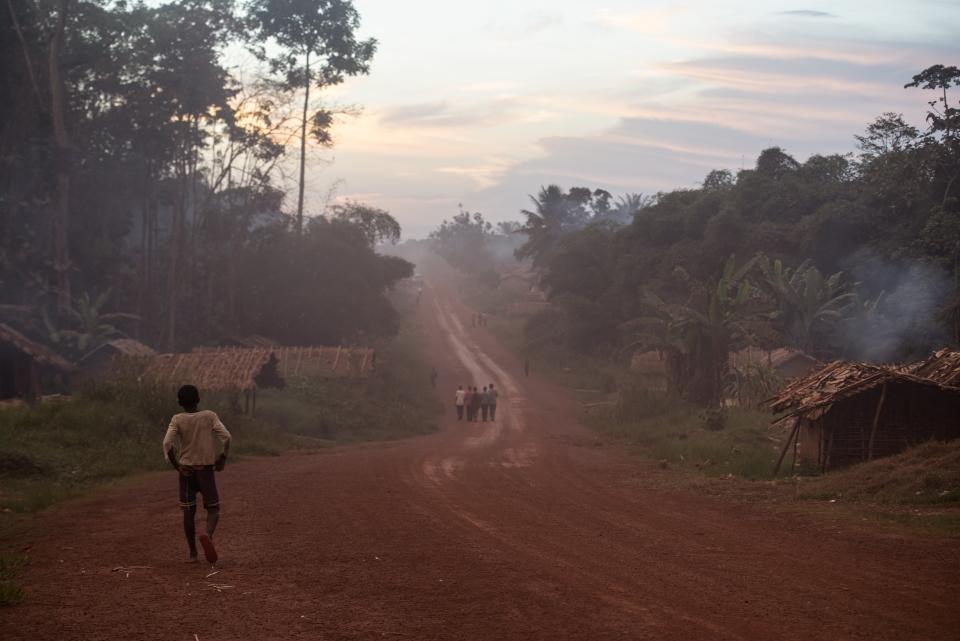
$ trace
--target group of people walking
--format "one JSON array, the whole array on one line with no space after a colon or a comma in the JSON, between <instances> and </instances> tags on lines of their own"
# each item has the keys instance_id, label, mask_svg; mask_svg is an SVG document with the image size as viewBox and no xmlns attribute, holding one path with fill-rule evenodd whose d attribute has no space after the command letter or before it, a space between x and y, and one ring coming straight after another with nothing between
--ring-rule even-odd
<instances>
[{"instance_id":1,"label":"group of people walking","mask_svg":"<svg viewBox=\"0 0 960 641\"><path fill-rule=\"evenodd\" d=\"M455 395L455 406L458 420L465 420L475 422L479 420L483 422L495 421L498 397L498 392L492 383L479 390L474 386L468 386L465 390L462 385L457 388Z\"/></svg>"}]
</instances>

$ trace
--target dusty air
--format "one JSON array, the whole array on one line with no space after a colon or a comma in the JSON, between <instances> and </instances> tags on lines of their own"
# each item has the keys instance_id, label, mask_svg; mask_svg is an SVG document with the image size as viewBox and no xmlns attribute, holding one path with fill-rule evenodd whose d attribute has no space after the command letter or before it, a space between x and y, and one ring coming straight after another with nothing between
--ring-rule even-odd
<instances>
[{"instance_id":1,"label":"dusty air","mask_svg":"<svg viewBox=\"0 0 960 641\"><path fill-rule=\"evenodd\" d=\"M861 2L590 0L0 0L0 639L7 641L259 640L618 641L956 641L960 636L960 91L959 4L932 0Z\"/></svg>"}]
</instances>

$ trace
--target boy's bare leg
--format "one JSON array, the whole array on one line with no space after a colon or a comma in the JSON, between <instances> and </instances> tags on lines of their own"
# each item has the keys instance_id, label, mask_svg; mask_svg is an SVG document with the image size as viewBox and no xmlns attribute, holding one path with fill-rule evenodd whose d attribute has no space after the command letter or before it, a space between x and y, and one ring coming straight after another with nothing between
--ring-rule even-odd
<instances>
[{"instance_id":1,"label":"boy's bare leg","mask_svg":"<svg viewBox=\"0 0 960 641\"><path fill-rule=\"evenodd\" d=\"M183 508L183 525L185 537L187 541L189 549L189 553L188 562L196 562L198 557L196 541L195 520L196 506L192 506Z\"/></svg>"},{"instance_id":2,"label":"boy's bare leg","mask_svg":"<svg viewBox=\"0 0 960 641\"><path fill-rule=\"evenodd\" d=\"M212 539L219 520L219 508L212 508L207 511L206 528L207 536Z\"/></svg>"}]
</instances>

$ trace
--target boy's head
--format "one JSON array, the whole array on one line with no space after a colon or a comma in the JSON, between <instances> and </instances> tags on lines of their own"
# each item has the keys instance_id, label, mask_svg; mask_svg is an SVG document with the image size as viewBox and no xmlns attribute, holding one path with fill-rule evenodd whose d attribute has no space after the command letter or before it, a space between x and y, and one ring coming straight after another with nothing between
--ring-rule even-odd
<instances>
[{"instance_id":1,"label":"boy's head","mask_svg":"<svg viewBox=\"0 0 960 641\"><path fill-rule=\"evenodd\" d=\"M187 384L189 385L183 385L178 391L178 402L181 407L186 408L196 407L200 401L200 397L198 389L195 386Z\"/></svg>"}]
</instances>

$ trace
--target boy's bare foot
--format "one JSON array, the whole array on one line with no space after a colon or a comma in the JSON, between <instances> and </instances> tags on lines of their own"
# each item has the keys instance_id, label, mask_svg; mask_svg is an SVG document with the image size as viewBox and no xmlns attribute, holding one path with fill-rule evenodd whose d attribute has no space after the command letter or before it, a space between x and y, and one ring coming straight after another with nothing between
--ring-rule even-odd
<instances>
[{"instance_id":1,"label":"boy's bare foot","mask_svg":"<svg viewBox=\"0 0 960 641\"><path fill-rule=\"evenodd\" d=\"M215 564L218 559L217 553L212 541L209 536L205 534L201 534L199 537L200 544L203 549L206 560L211 564Z\"/></svg>"}]
</instances>

